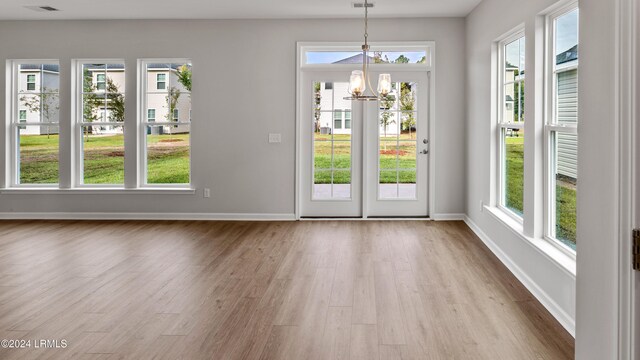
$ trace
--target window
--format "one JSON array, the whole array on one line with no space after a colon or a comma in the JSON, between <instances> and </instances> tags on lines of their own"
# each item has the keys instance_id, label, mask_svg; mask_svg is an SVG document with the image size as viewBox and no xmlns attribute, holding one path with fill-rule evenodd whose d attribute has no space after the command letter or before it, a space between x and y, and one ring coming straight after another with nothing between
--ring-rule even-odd
<instances>
[{"instance_id":1,"label":"window","mask_svg":"<svg viewBox=\"0 0 640 360\"><path fill-rule=\"evenodd\" d=\"M106 88L106 74L96 74L96 89L102 91L104 91Z\"/></svg>"},{"instance_id":2,"label":"window","mask_svg":"<svg viewBox=\"0 0 640 360\"><path fill-rule=\"evenodd\" d=\"M139 152L141 156L140 162L143 168L141 183L145 186L165 186L190 184L190 151L191 97L192 65L190 60L170 60L154 61L144 60L141 69L145 83L141 87L144 92L141 96L144 102L142 107L147 120L141 123L141 135ZM154 114L153 121L149 115L152 109Z\"/></svg>"},{"instance_id":3,"label":"window","mask_svg":"<svg viewBox=\"0 0 640 360\"><path fill-rule=\"evenodd\" d=\"M342 129L342 110L335 110L334 113L334 128L335 130Z\"/></svg>"},{"instance_id":4,"label":"window","mask_svg":"<svg viewBox=\"0 0 640 360\"><path fill-rule=\"evenodd\" d=\"M545 127L547 156L545 158L548 177L545 182L546 186L546 236L571 249L576 250L576 205L578 173L577 169L578 149L578 64L579 60L578 31L579 11L576 4L549 16L547 23L550 37L548 67L550 71L547 88L547 96L550 106Z\"/></svg>"},{"instance_id":5,"label":"window","mask_svg":"<svg viewBox=\"0 0 640 360\"><path fill-rule=\"evenodd\" d=\"M165 90L166 88L166 74L162 73L163 74L157 74L156 79L156 89L159 90Z\"/></svg>"},{"instance_id":6,"label":"window","mask_svg":"<svg viewBox=\"0 0 640 360\"><path fill-rule=\"evenodd\" d=\"M408 64L425 64L427 59L427 51L420 49L401 50L397 49L393 49L390 51L385 51L374 46L371 51L369 60L370 64L397 64L401 65ZM351 51L308 51L304 53L305 59L305 64L311 65L326 64L363 64L363 59L362 50L355 50ZM326 83L331 87L332 83ZM332 88L324 88L329 91Z\"/></svg>"},{"instance_id":7,"label":"window","mask_svg":"<svg viewBox=\"0 0 640 360\"><path fill-rule=\"evenodd\" d=\"M12 158L10 171L11 179L9 186L37 186L58 184L59 174L58 170L59 148L58 128L59 118L59 65L51 60L45 63L39 62L14 62L12 68L17 80L12 86L11 98L13 111L10 120L12 133L9 152Z\"/></svg>"},{"instance_id":8,"label":"window","mask_svg":"<svg viewBox=\"0 0 640 360\"><path fill-rule=\"evenodd\" d=\"M345 110L345 129L351 129L351 110Z\"/></svg>"},{"instance_id":9,"label":"window","mask_svg":"<svg viewBox=\"0 0 640 360\"><path fill-rule=\"evenodd\" d=\"M30 91L34 91L36 88L36 75L32 74L28 74L30 75L27 75L27 90Z\"/></svg>"},{"instance_id":10,"label":"window","mask_svg":"<svg viewBox=\"0 0 640 360\"><path fill-rule=\"evenodd\" d=\"M499 43L499 64L500 68L499 75L499 119L498 130L499 144L498 205L521 222L524 212L523 200L524 182L524 161L525 81L525 41L524 32L520 32Z\"/></svg>"},{"instance_id":11,"label":"window","mask_svg":"<svg viewBox=\"0 0 640 360\"><path fill-rule=\"evenodd\" d=\"M80 88L77 113L76 138L79 143L77 157L79 162L75 180L78 185L122 186L124 182L124 159L125 145L124 141L125 99L125 68L124 61L113 61L100 63L79 62L77 69L81 83L77 84ZM95 85L92 79L96 79Z\"/></svg>"},{"instance_id":12,"label":"window","mask_svg":"<svg viewBox=\"0 0 640 360\"><path fill-rule=\"evenodd\" d=\"M150 122L155 122L156 117L156 113L155 109L151 108L150 107L147 111L147 121Z\"/></svg>"}]
</instances>

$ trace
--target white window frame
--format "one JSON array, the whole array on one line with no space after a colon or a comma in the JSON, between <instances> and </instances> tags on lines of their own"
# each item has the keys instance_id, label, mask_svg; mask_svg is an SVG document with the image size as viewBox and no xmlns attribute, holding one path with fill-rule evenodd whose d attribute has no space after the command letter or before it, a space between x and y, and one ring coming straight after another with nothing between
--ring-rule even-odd
<instances>
[{"instance_id":1,"label":"white window frame","mask_svg":"<svg viewBox=\"0 0 640 360\"><path fill-rule=\"evenodd\" d=\"M545 109L544 142L544 239L549 242L564 253L574 259L576 258L576 251L554 237L555 229L555 222L553 218L556 214L556 196L554 174L552 169L555 159L554 145L552 139L557 133L578 134L578 125L558 124L556 111L557 93L557 74L564 72L578 69L579 59L574 65L556 67L555 40L555 20L579 8L578 1L571 1L555 11L547 15L545 21L545 100L547 105Z\"/></svg>"},{"instance_id":2,"label":"white window frame","mask_svg":"<svg viewBox=\"0 0 640 360\"><path fill-rule=\"evenodd\" d=\"M9 148L7 152L8 158L6 170L6 187L18 189L50 189L59 188L60 178L60 174L56 183L46 184L21 184L18 179L19 169L19 143L17 135L17 130L21 127L30 125L45 126L42 122L38 121L37 122L21 121L19 117L20 111L25 109L19 109L19 96L18 92L20 79L18 65L31 65L54 64L59 65L59 60L55 59L30 59L28 60L7 60L7 83L9 84L10 94L8 94L6 99L8 100L7 109L10 115L7 119L8 131L8 142ZM60 165L60 138L58 139L58 162ZM60 122L51 124L60 130ZM40 93L42 89L38 90L36 86L36 90L26 90Z\"/></svg>"},{"instance_id":3,"label":"white window frame","mask_svg":"<svg viewBox=\"0 0 640 360\"><path fill-rule=\"evenodd\" d=\"M504 88L507 84L504 79L505 67L505 47L506 45L522 38L526 39L524 26L519 26L497 42L498 50L497 79L497 116L496 139L497 149L496 153L497 157L496 176L496 202L495 206L511 218L523 226L525 216L521 216L504 205L504 199L506 199L505 186L506 177L505 174L505 147L503 133L510 129L515 129L524 130L524 122L512 123L504 121L504 101L505 97ZM524 83L526 79L526 74L524 78L514 81Z\"/></svg>"},{"instance_id":4,"label":"white window frame","mask_svg":"<svg viewBox=\"0 0 640 360\"><path fill-rule=\"evenodd\" d=\"M193 184L193 169L192 142L193 124L190 116L189 121L178 122L166 120L151 122L146 118L147 96L149 86L148 82L147 65L156 63L169 64L193 63L192 59L180 58L165 58L159 59L139 59L137 68L138 76L138 106L140 114L138 124L138 183L138 188L192 188ZM189 182L178 184L147 184L147 125L156 126L172 126L189 125ZM156 92L169 89L171 85L171 72L165 78L165 89L157 89L157 76L156 79ZM173 120L173 114L171 114L171 120Z\"/></svg>"},{"instance_id":5,"label":"white window frame","mask_svg":"<svg viewBox=\"0 0 640 360\"><path fill-rule=\"evenodd\" d=\"M94 123L84 122L83 103L84 80L83 65L88 64L121 64L125 65L124 73L126 79L126 61L123 59L80 59L72 61L72 65L75 76L75 81L72 85L72 92L74 100L72 108L72 133L74 138L73 143L73 159L74 169L72 177L72 188L93 189L125 189L125 181L121 184L84 184L84 169L83 126L118 126L123 128L123 135L127 130L126 125L127 121L121 122L96 122ZM124 148L125 154L132 145L128 144L125 135L124 140ZM126 84L122 93L126 95ZM105 73L105 92L107 78ZM98 90L96 84L96 92L100 92L104 90ZM124 170L126 173L126 165Z\"/></svg>"}]
</instances>

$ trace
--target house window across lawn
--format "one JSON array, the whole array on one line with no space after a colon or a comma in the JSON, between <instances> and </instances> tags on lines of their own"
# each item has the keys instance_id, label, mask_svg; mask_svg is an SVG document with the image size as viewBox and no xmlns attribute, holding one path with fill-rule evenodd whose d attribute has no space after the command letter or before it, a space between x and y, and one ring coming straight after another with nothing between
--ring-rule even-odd
<instances>
[{"instance_id":1,"label":"house window across lawn","mask_svg":"<svg viewBox=\"0 0 640 360\"><path fill-rule=\"evenodd\" d=\"M156 89L158 90L162 90L166 89L166 74L162 73L163 74L157 74L156 77Z\"/></svg>"},{"instance_id":2,"label":"house window across lawn","mask_svg":"<svg viewBox=\"0 0 640 360\"><path fill-rule=\"evenodd\" d=\"M523 198L524 184L524 159L525 83L525 38L523 32L519 32L499 43L499 91L498 148L498 205L508 213L521 222L524 214Z\"/></svg>"},{"instance_id":3,"label":"house window across lawn","mask_svg":"<svg viewBox=\"0 0 640 360\"><path fill-rule=\"evenodd\" d=\"M143 178L141 182L144 186L183 186L190 183L190 161L191 97L192 65L190 60L179 59L143 60L140 69L144 83L141 88L143 92L140 97L144 102L142 107L144 112L147 116L141 116L141 128L140 149ZM153 119L148 115L153 110Z\"/></svg>"},{"instance_id":4,"label":"house window across lawn","mask_svg":"<svg viewBox=\"0 0 640 360\"><path fill-rule=\"evenodd\" d=\"M342 114L343 114L342 110L335 110L334 113L334 129L342 129Z\"/></svg>"},{"instance_id":5,"label":"house window across lawn","mask_svg":"<svg viewBox=\"0 0 640 360\"><path fill-rule=\"evenodd\" d=\"M38 62L13 62L12 69L16 80L12 85L11 97L13 110L10 122L11 139L9 153L11 157L11 180L9 186L50 186L58 183L59 179L59 82L59 67L56 61Z\"/></svg>"},{"instance_id":6,"label":"house window across lawn","mask_svg":"<svg viewBox=\"0 0 640 360\"><path fill-rule=\"evenodd\" d=\"M578 36L579 11L576 3L551 15L547 19L549 39L549 57L547 61L550 72L546 93L550 106L545 127L546 151L545 159L548 176L545 180L546 198L545 214L546 236L566 248L575 251L577 242L576 231L577 210L576 206L578 175L578 109L579 51Z\"/></svg>"}]
</instances>

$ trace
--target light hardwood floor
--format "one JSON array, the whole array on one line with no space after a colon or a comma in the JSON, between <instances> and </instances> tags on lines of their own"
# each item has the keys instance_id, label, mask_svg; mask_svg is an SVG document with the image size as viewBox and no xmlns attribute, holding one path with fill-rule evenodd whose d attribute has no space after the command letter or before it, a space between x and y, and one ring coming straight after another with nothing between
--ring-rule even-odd
<instances>
[{"instance_id":1,"label":"light hardwood floor","mask_svg":"<svg viewBox=\"0 0 640 360\"><path fill-rule=\"evenodd\" d=\"M463 223L457 222L214 222L68 222L0 222L0 339L67 340L67 348L57 349L0 349L0 359L148 359L509 359L573 359L574 340L486 248Z\"/></svg>"}]
</instances>

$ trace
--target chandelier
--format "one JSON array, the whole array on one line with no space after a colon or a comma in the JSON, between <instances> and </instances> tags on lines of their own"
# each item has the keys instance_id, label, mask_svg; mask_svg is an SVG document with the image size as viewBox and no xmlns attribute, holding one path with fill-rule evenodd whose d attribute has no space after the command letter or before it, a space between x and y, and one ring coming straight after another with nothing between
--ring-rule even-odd
<instances>
[{"instance_id":1,"label":"chandelier","mask_svg":"<svg viewBox=\"0 0 640 360\"><path fill-rule=\"evenodd\" d=\"M362 45L363 61L363 66L362 70L353 70L350 77L348 92L352 95L344 98L345 100L368 101L374 101L387 96L391 90L391 78L390 74L380 74L378 80L377 93L373 90L369 76L369 52L370 48L368 42L368 9L369 7L368 0L365 0L364 4L365 14L364 44ZM365 94L368 89L369 91L369 95Z\"/></svg>"}]
</instances>

